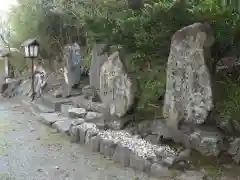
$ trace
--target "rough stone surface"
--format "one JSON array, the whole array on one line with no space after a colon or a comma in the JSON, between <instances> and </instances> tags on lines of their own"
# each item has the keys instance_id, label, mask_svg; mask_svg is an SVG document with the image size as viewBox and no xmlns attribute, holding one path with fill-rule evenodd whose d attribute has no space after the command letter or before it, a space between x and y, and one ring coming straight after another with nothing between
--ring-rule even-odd
<instances>
[{"instance_id":1,"label":"rough stone surface","mask_svg":"<svg viewBox=\"0 0 240 180\"><path fill-rule=\"evenodd\" d=\"M70 98L72 102L73 102L76 107L78 107L86 109L88 111L98 112L100 113L104 112L106 107L103 103L93 102L90 100L85 99L84 96L77 96L79 97Z\"/></svg>"},{"instance_id":2,"label":"rough stone surface","mask_svg":"<svg viewBox=\"0 0 240 180\"><path fill-rule=\"evenodd\" d=\"M64 75L66 84L68 85L70 89L69 89L71 92L71 88L75 85L79 84L81 75L81 60L82 60L81 56L80 47L78 44L74 43L75 44L70 44L64 47L63 52L63 57L65 65L64 68Z\"/></svg>"},{"instance_id":3,"label":"rough stone surface","mask_svg":"<svg viewBox=\"0 0 240 180\"><path fill-rule=\"evenodd\" d=\"M88 146L89 144L89 146L93 153L94 152L99 152L100 150L100 140L99 136L92 136L90 140Z\"/></svg>"},{"instance_id":4,"label":"rough stone surface","mask_svg":"<svg viewBox=\"0 0 240 180\"><path fill-rule=\"evenodd\" d=\"M168 59L167 70L167 76L166 89L163 112L164 116L168 125L173 127L177 129L180 121L184 120L184 121L196 124L202 124L207 119L208 113L213 107L212 99L211 78L204 60L204 50L210 47L213 42L213 38L211 28L208 24L195 23L177 31L172 38L170 54Z\"/></svg>"},{"instance_id":5,"label":"rough stone surface","mask_svg":"<svg viewBox=\"0 0 240 180\"><path fill-rule=\"evenodd\" d=\"M90 86L98 90L100 89L100 73L101 67L108 58L108 57L107 53L104 53L102 52L105 46L105 44L103 44L95 43L93 47L92 56L91 64L89 72L89 76Z\"/></svg>"},{"instance_id":6,"label":"rough stone surface","mask_svg":"<svg viewBox=\"0 0 240 180\"><path fill-rule=\"evenodd\" d=\"M207 176L203 173L201 172L191 171L187 171L185 172L179 176L176 177L176 180L207 180Z\"/></svg>"},{"instance_id":7,"label":"rough stone surface","mask_svg":"<svg viewBox=\"0 0 240 180\"><path fill-rule=\"evenodd\" d=\"M69 109L72 109L73 107L73 105L69 104L62 104L61 107L61 112L64 116L68 116L69 112L68 114Z\"/></svg>"},{"instance_id":8,"label":"rough stone surface","mask_svg":"<svg viewBox=\"0 0 240 180\"><path fill-rule=\"evenodd\" d=\"M155 177L162 178L167 178L165 177L171 178L173 177L173 173L171 170L170 172L168 168L156 163L155 163L153 164L152 165L150 170L150 174Z\"/></svg>"},{"instance_id":9,"label":"rough stone surface","mask_svg":"<svg viewBox=\"0 0 240 180\"><path fill-rule=\"evenodd\" d=\"M58 115L57 113L41 113L39 114L41 118L40 120L39 118L40 123L41 121L42 123L47 125L50 126L54 123L58 121L62 121L66 119L66 118L63 117Z\"/></svg>"},{"instance_id":10,"label":"rough stone surface","mask_svg":"<svg viewBox=\"0 0 240 180\"><path fill-rule=\"evenodd\" d=\"M63 120L57 121L55 123L54 122L52 126L58 130L58 131L62 133L67 133L65 134L70 135L69 131L71 124L71 120L69 119L64 120L62 121Z\"/></svg>"},{"instance_id":11,"label":"rough stone surface","mask_svg":"<svg viewBox=\"0 0 240 180\"><path fill-rule=\"evenodd\" d=\"M197 129L196 131L189 135L190 141L190 147L198 151L204 155L207 156L218 156L219 154L223 149L224 148L223 139L222 135L218 132L216 131L210 131L202 129Z\"/></svg>"},{"instance_id":12,"label":"rough stone surface","mask_svg":"<svg viewBox=\"0 0 240 180\"><path fill-rule=\"evenodd\" d=\"M229 154L233 156L236 155L237 152L240 147L240 138L235 139L232 143L231 141L228 151Z\"/></svg>"},{"instance_id":13,"label":"rough stone surface","mask_svg":"<svg viewBox=\"0 0 240 180\"><path fill-rule=\"evenodd\" d=\"M238 150L234 156L233 155L233 159L238 165L240 162L240 150L238 148Z\"/></svg>"},{"instance_id":14,"label":"rough stone surface","mask_svg":"<svg viewBox=\"0 0 240 180\"><path fill-rule=\"evenodd\" d=\"M96 125L91 123L84 123L80 125L79 129L80 143L83 144L84 144L86 140L86 136L88 129L95 129L96 127Z\"/></svg>"},{"instance_id":15,"label":"rough stone surface","mask_svg":"<svg viewBox=\"0 0 240 180\"><path fill-rule=\"evenodd\" d=\"M99 131L100 130L95 127L93 128L88 129L86 135L85 139L85 143L88 145L91 145L91 141L92 137L97 136Z\"/></svg>"},{"instance_id":16,"label":"rough stone surface","mask_svg":"<svg viewBox=\"0 0 240 180\"><path fill-rule=\"evenodd\" d=\"M82 108L70 108L68 111L68 116L71 118L84 118L85 117L87 113L86 109Z\"/></svg>"},{"instance_id":17,"label":"rough stone surface","mask_svg":"<svg viewBox=\"0 0 240 180\"><path fill-rule=\"evenodd\" d=\"M129 166L130 160L130 153L129 149L121 144L118 144L116 148L113 156L112 159L116 162L120 163L120 165L125 166L123 167Z\"/></svg>"},{"instance_id":18,"label":"rough stone surface","mask_svg":"<svg viewBox=\"0 0 240 180\"><path fill-rule=\"evenodd\" d=\"M156 145L159 144L159 140L158 135L151 134L149 135L144 139L147 141L151 143Z\"/></svg>"},{"instance_id":19,"label":"rough stone surface","mask_svg":"<svg viewBox=\"0 0 240 180\"><path fill-rule=\"evenodd\" d=\"M103 139L105 138L101 139L100 144L100 153L101 153L107 158L111 159L113 157L115 150L115 149L117 145L115 142L109 139Z\"/></svg>"},{"instance_id":20,"label":"rough stone surface","mask_svg":"<svg viewBox=\"0 0 240 180\"><path fill-rule=\"evenodd\" d=\"M71 142L79 142L80 140L79 132L80 126L78 126L85 122L84 119L79 119L72 121L72 122L70 126L69 132L70 134L70 138Z\"/></svg>"},{"instance_id":21,"label":"rough stone surface","mask_svg":"<svg viewBox=\"0 0 240 180\"><path fill-rule=\"evenodd\" d=\"M94 112L87 112L85 119L88 120L93 120L98 118L102 118L103 117L102 113Z\"/></svg>"},{"instance_id":22,"label":"rough stone surface","mask_svg":"<svg viewBox=\"0 0 240 180\"><path fill-rule=\"evenodd\" d=\"M62 96L62 88L61 88L57 89L57 90L53 92L53 96L57 98L63 97Z\"/></svg>"},{"instance_id":23,"label":"rough stone surface","mask_svg":"<svg viewBox=\"0 0 240 180\"><path fill-rule=\"evenodd\" d=\"M151 165L150 161L143 157L139 156L132 152L131 154L130 152L130 167L131 167L138 170L145 172L149 173L148 172L150 171Z\"/></svg>"},{"instance_id":24,"label":"rough stone surface","mask_svg":"<svg viewBox=\"0 0 240 180\"><path fill-rule=\"evenodd\" d=\"M9 81L7 86L8 86L4 92L2 94L3 97L7 97L9 98L17 95L19 92L18 90L20 85L22 81L21 79L11 79L11 81Z\"/></svg>"},{"instance_id":25,"label":"rough stone surface","mask_svg":"<svg viewBox=\"0 0 240 180\"><path fill-rule=\"evenodd\" d=\"M70 127L69 131L70 137L70 141L73 142L79 142L80 141L79 130L80 127L77 125L78 126L74 126Z\"/></svg>"},{"instance_id":26,"label":"rough stone surface","mask_svg":"<svg viewBox=\"0 0 240 180\"><path fill-rule=\"evenodd\" d=\"M132 77L130 77L125 68L123 63L120 59L119 54L119 52L115 52L110 56L106 62L102 65L100 73L100 89L99 93L100 95L101 101L108 106L110 115L114 115L118 117L123 117L132 106L134 102L135 98L136 87L136 83Z\"/></svg>"}]
</instances>

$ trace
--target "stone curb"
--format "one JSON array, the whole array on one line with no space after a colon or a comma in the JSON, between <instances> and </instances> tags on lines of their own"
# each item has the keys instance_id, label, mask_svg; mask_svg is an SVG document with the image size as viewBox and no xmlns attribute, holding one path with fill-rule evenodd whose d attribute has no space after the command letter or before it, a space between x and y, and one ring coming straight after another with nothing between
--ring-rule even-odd
<instances>
[{"instance_id":1,"label":"stone curb","mask_svg":"<svg viewBox=\"0 0 240 180\"><path fill-rule=\"evenodd\" d=\"M80 118L78 119L70 119L57 114L58 113L40 113L39 122L49 126L56 129L61 133L65 134L70 137L71 142L73 142L86 145L92 152L98 152L106 158L118 163L123 167L130 167L136 170L142 171L155 177L160 178L171 178L184 174L177 170L170 169L163 163L166 159L178 156L177 155L176 152L168 146L159 146L151 144L145 140L140 138L137 136L133 136L125 131L102 130L98 129L94 123L85 122L85 120ZM29 106L34 106L34 103L28 102ZM204 177L198 180L205 179L205 175L201 175ZM35 116L36 113L37 112L33 112ZM31 112L33 110L31 107Z\"/></svg>"}]
</instances>

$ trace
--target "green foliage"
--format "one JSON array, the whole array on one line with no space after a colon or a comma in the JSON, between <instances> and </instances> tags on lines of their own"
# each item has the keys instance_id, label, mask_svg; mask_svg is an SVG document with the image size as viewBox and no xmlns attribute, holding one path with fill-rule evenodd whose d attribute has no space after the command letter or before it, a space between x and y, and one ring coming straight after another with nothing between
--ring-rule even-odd
<instances>
[{"instance_id":1,"label":"green foliage","mask_svg":"<svg viewBox=\"0 0 240 180\"><path fill-rule=\"evenodd\" d=\"M217 105L217 110L224 116L230 117L230 118L234 124L235 129L239 131L240 131L240 118L239 120L240 114L240 91L239 84L238 84L231 82L217 81L217 86L220 91L218 93L220 97L218 100Z\"/></svg>"},{"instance_id":2,"label":"green foliage","mask_svg":"<svg viewBox=\"0 0 240 180\"><path fill-rule=\"evenodd\" d=\"M77 0L75 4L70 4L65 0L58 0L54 2L43 0L19 0L20 5L13 8L9 15L9 21L14 31L10 39L11 44L15 47L19 46L23 40L35 36L39 37L47 55L53 57L60 52L62 47L74 36L72 32L72 26L81 30L76 35L83 35L87 37L87 46L91 46L91 41L102 41L109 45L120 45L128 53L129 58L124 59L126 65L129 71L135 74L140 83L139 98L139 108L144 109L148 108L150 104L158 104L159 97L164 95L165 83L166 76L165 71L172 36L176 31L185 26L197 22L209 22L213 28L214 34L216 38L212 51L212 58L216 61L212 65L213 69L219 59L229 51L233 51L238 48L239 28L239 14L233 11L230 7L221 5L218 0L194 0L177 3L173 0L145 0L142 8L137 10L129 9L127 0L102 0L94 1ZM90 56L85 57L84 69L87 70L90 64ZM53 10L52 6L58 7L58 14ZM228 106L224 105L223 109L228 109Z\"/></svg>"}]
</instances>

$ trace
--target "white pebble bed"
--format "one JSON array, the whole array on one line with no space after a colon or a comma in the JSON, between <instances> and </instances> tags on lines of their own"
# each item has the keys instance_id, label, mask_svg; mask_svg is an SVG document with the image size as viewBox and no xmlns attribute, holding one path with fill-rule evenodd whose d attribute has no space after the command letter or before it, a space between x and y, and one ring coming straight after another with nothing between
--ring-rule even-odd
<instances>
[{"instance_id":1,"label":"white pebble bed","mask_svg":"<svg viewBox=\"0 0 240 180\"><path fill-rule=\"evenodd\" d=\"M98 136L99 134L100 138L110 140L114 143L116 144L120 144L125 147L127 147L130 151L135 153L136 155L144 158L155 157L156 157L155 151L164 151L163 154L167 156L169 154L176 154L176 153L173 149L166 145L161 146L155 145L152 144L141 138L136 137L138 136L133 136L129 133L125 131L116 131L109 130L105 131L99 131ZM85 123L81 125L83 128L92 129L97 129L95 124L91 123Z\"/></svg>"}]
</instances>

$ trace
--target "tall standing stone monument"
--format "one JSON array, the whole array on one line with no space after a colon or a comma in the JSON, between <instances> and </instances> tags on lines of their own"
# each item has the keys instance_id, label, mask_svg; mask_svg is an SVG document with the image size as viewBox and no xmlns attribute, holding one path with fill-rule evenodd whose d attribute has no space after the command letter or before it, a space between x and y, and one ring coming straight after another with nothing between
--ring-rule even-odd
<instances>
[{"instance_id":1,"label":"tall standing stone monument","mask_svg":"<svg viewBox=\"0 0 240 180\"><path fill-rule=\"evenodd\" d=\"M81 65L82 61L80 47L77 43L76 43L65 46L63 52L64 58L63 56L64 62L64 74L66 85L67 83L68 93L70 94L72 89L80 83L81 73Z\"/></svg>"},{"instance_id":2,"label":"tall standing stone monument","mask_svg":"<svg viewBox=\"0 0 240 180\"><path fill-rule=\"evenodd\" d=\"M205 63L204 54L204 50L208 48L212 45L214 39L212 34L211 27L207 24L196 23L189 26L183 28L179 30L174 34L172 38L170 54L168 59L167 68L167 78L165 99L164 103L163 114L166 120L168 125L173 127L178 128L179 122L182 121L189 122L195 124L202 124L206 119L210 110L212 109L213 105L212 99L211 78L209 71Z\"/></svg>"},{"instance_id":3,"label":"tall standing stone monument","mask_svg":"<svg viewBox=\"0 0 240 180\"><path fill-rule=\"evenodd\" d=\"M90 86L95 89L98 90L100 89L100 73L101 67L103 64L108 58L108 57L107 53L102 54L105 46L105 44L100 44L95 43L93 49L92 53L92 57L90 69L89 78L90 82Z\"/></svg>"},{"instance_id":4,"label":"tall standing stone monument","mask_svg":"<svg viewBox=\"0 0 240 180\"><path fill-rule=\"evenodd\" d=\"M100 73L100 92L99 90L100 97L103 103L107 106L108 110L110 116L120 118L127 114L128 110L131 108L134 103L136 90L136 83L133 78L129 76L125 67L119 56L119 52L115 52L110 56L109 57L106 62L102 65ZM118 123L122 123L120 119ZM111 120L110 118L110 121L113 121L117 119Z\"/></svg>"}]
</instances>

